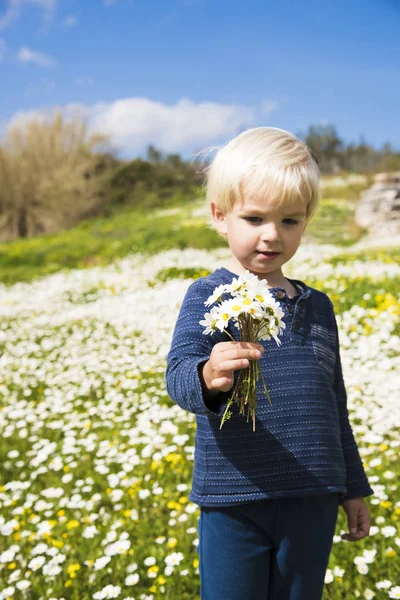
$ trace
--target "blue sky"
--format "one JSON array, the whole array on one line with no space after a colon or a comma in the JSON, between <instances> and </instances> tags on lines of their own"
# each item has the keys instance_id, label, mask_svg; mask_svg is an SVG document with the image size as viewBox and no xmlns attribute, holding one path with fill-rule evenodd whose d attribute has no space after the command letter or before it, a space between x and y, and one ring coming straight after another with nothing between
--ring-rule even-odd
<instances>
[{"instance_id":1,"label":"blue sky","mask_svg":"<svg viewBox=\"0 0 400 600\"><path fill-rule=\"evenodd\" d=\"M263 125L279 127L298 133L306 130L310 124L332 123L346 142L359 141L361 135L378 148L387 141L400 150L400 0L251 0L244 2L226 0L0 0L0 128L4 132L7 126L35 113L60 108L68 114L77 109L88 119L90 127L108 134L115 148L125 155L138 155L150 142L166 151L177 151L186 155L225 141L245 128Z\"/></svg>"}]
</instances>

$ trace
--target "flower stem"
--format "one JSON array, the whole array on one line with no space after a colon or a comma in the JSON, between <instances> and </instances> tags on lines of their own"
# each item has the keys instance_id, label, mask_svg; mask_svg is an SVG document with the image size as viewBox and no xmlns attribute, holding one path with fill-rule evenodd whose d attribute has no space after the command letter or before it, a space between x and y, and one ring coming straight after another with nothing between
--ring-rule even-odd
<instances>
[{"instance_id":1,"label":"flower stem","mask_svg":"<svg viewBox=\"0 0 400 600\"><path fill-rule=\"evenodd\" d=\"M260 376L264 392L270 405L272 406L270 395L266 386L261 366L260 360L250 360L248 366L239 372L236 383L232 392L221 420L220 428L232 415L230 408L234 402L239 408L239 414L244 416L245 412L245 407L247 404L247 423L251 417L253 424L253 431L255 431L255 413L257 405L257 383ZM258 334L262 327L258 322L253 319L251 315L248 314L239 316L238 321L240 336L240 341L248 341L252 343L257 342ZM228 336L234 341L236 341L229 332L225 330Z\"/></svg>"},{"instance_id":2,"label":"flower stem","mask_svg":"<svg viewBox=\"0 0 400 600\"><path fill-rule=\"evenodd\" d=\"M236 341L232 336L226 329L225 332L232 340L232 341L236 342Z\"/></svg>"}]
</instances>

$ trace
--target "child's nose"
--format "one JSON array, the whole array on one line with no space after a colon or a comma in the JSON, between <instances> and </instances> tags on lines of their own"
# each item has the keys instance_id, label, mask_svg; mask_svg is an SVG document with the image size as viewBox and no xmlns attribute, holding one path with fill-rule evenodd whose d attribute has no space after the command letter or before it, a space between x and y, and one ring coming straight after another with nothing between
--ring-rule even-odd
<instances>
[{"instance_id":1,"label":"child's nose","mask_svg":"<svg viewBox=\"0 0 400 600\"><path fill-rule=\"evenodd\" d=\"M266 223L263 227L261 234L261 239L264 241L271 241L279 239L279 233L278 228L275 223Z\"/></svg>"}]
</instances>

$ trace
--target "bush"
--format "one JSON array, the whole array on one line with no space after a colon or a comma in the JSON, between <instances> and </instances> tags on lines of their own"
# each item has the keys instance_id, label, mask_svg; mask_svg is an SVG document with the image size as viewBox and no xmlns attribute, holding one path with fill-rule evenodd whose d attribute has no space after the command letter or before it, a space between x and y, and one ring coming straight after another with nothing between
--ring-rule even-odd
<instances>
[{"instance_id":1,"label":"bush","mask_svg":"<svg viewBox=\"0 0 400 600\"><path fill-rule=\"evenodd\" d=\"M173 161L168 159L163 163L152 163L139 158L119 165L107 172L100 186L100 194L102 198L102 208L107 214L121 206L138 206L152 208L166 206L176 202L177 195L186 196L192 193L200 192L199 185L195 181L195 170L191 166L177 160ZM185 201L182 196L181 201Z\"/></svg>"},{"instance_id":2,"label":"bush","mask_svg":"<svg viewBox=\"0 0 400 600\"><path fill-rule=\"evenodd\" d=\"M106 138L96 135L89 135L85 123L77 116L67 120L59 113L55 113L52 118L36 117L27 122L16 124L9 129L5 140L0 149L0 240L10 240L19 237L28 237L69 227L88 214L98 201L90 171L96 160L92 150Z\"/></svg>"}]
</instances>

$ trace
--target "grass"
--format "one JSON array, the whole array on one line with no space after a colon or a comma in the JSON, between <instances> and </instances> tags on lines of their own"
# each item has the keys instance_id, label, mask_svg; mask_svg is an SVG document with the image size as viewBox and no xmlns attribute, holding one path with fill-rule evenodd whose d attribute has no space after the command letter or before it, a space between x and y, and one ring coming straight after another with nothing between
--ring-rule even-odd
<instances>
[{"instance_id":1,"label":"grass","mask_svg":"<svg viewBox=\"0 0 400 600\"><path fill-rule=\"evenodd\" d=\"M118 598L141 600L199 600L199 559L196 547L199 509L188 501L196 426L194 416L178 408L166 393L164 377L167 348L186 283L209 272L190 248L217 248L225 242L206 226L197 201L188 205L145 213L137 211L122 212L107 219L96 219L59 234L12 242L0 245L0 277L8 283L37 280L34 285L4 289L0 307L5 309L0 319L0 354L3 364L0 386L0 589L16 600L90 600L109 584L122 588ZM383 600L389 592L378 588L379 581L390 580L392 588L400 584L399 556L400 552L399 437L400 421L396 392L400 276L395 271L398 248L369 249L358 252L344 249L363 235L354 226L351 202L326 199L307 234L318 241L338 244L344 251L319 260L317 244L314 255L294 265L294 275L330 295L337 311L343 345L342 355L352 423L364 465L376 493L370 505L374 534L354 545L342 541L339 534L348 529L345 514L340 510L323 600L339 600L356 597ZM136 250L157 259L143 271L127 263L123 271L89 269L93 265L106 265ZM179 264L157 252L181 247L183 256ZM359 572L355 559L375 553L366 573ZM39 277L60 269L66 276L54 284ZM312 276L316 266L328 269L329 276ZM23 580L28 591L10 590ZM87 269L87 278L68 270Z\"/></svg>"},{"instance_id":2,"label":"grass","mask_svg":"<svg viewBox=\"0 0 400 600\"><path fill-rule=\"evenodd\" d=\"M139 210L122 211L108 218L88 220L71 229L55 234L34 237L0 244L0 281L9 285L21 280L26 282L51 273L78 268L89 268L93 266L104 266L133 252L140 252L146 255L152 255L163 250L192 247L200 249L215 248L224 244L223 240L198 217L190 218L191 206L180 208L180 217L165 211L151 211L144 213Z\"/></svg>"},{"instance_id":3,"label":"grass","mask_svg":"<svg viewBox=\"0 0 400 600\"><path fill-rule=\"evenodd\" d=\"M194 416L178 408L166 394L164 376L166 350L184 288L181 279L191 280L208 272L196 262L195 252L185 250L185 268L160 258L144 276L130 266L117 280L114 270L92 273L87 282L73 272L55 287L45 281L36 283L31 295L27 288L9 290L14 309L10 315L0 318L0 350L4 363L0 389L0 500L0 590L6 590L24 580L30 586L24 597L30 600L90 600L111 584L118 598L141 600L199 600L199 559L196 546L199 509L188 501L193 465L193 451L196 427ZM339 262L329 277L329 289L339 313L345 372L352 422L368 476L377 492L370 504L374 534L354 545L342 541L339 534L347 530L346 514L340 509L323 600L363 597L371 589L379 600L389 597L376 585L387 578L394 587L399 581L400 508L398 446L400 421L395 397L396 365L396 330L392 327L399 323L398 278L386 278L375 264L379 280L374 283L355 272L344 278ZM366 552L375 552L367 574L360 573L354 561ZM313 258L297 266L312 273ZM324 289L325 280L314 280L315 288ZM5 596L23 600L21 591ZM39 311L35 297L41 298Z\"/></svg>"},{"instance_id":4,"label":"grass","mask_svg":"<svg viewBox=\"0 0 400 600\"><path fill-rule=\"evenodd\" d=\"M319 209L307 228L306 233L311 240L320 243L327 243L346 247L351 245L361 239L365 233L363 229L357 225L354 219L354 205L346 200L334 198L323 198Z\"/></svg>"},{"instance_id":5,"label":"grass","mask_svg":"<svg viewBox=\"0 0 400 600\"><path fill-rule=\"evenodd\" d=\"M105 266L133 252L138 252L149 255L174 248L212 249L226 246L225 241L212 229L207 225L205 216L197 214L198 209L203 207L203 200L188 199L183 206L181 198L175 206L171 205L167 210L149 210L145 212L139 209L121 210L106 218L98 218L85 221L73 228L57 233L16 240L0 244L0 281L7 285L22 281L27 282L51 273L78 268L89 268L93 266ZM361 239L365 232L354 223L354 206L345 200L323 199L320 208L306 231L306 237L319 243L329 243L348 246Z\"/></svg>"},{"instance_id":6,"label":"grass","mask_svg":"<svg viewBox=\"0 0 400 600\"><path fill-rule=\"evenodd\" d=\"M335 266L340 263L343 264L350 264L356 261L368 262L377 261L387 264L391 264L395 265L399 263L400 253L398 247L389 248L391 247L383 248L375 247L370 249L366 249L361 252L353 252L349 251L345 253L336 255L330 258L330 263Z\"/></svg>"}]
</instances>

